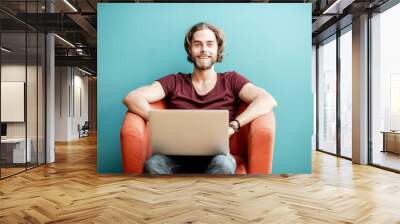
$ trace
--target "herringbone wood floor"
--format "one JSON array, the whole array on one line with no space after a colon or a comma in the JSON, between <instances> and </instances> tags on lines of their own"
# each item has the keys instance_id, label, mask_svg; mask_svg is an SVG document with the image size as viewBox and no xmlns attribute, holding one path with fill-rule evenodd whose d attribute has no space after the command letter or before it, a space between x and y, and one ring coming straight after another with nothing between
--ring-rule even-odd
<instances>
[{"instance_id":1,"label":"herringbone wood floor","mask_svg":"<svg viewBox=\"0 0 400 224\"><path fill-rule=\"evenodd\" d=\"M190 176L168 177L140 177L119 175L99 176L96 172L96 138L91 137L66 144L57 144L56 151L57 163L40 167L4 180L0 182L0 223L172 223L374 223L400 223L400 175L372 167L355 165L348 161L318 152L313 153L313 174L308 175L270 176L241 176L221 177Z\"/></svg>"}]
</instances>

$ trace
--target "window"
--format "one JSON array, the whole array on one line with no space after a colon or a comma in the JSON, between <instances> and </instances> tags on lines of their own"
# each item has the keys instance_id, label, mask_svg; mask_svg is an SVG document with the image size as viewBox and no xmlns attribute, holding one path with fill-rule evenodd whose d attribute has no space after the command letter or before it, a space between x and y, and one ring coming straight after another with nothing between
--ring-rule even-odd
<instances>
[{"instance_id":1,"label":"window","mask_svg":"<svg viewBox=\"0 0 400 224\"><path fill-rule=\"evenodd\" d=\"M371 101L372 109L371 113L372 155L372 163L381 166L396 170L400 170L400 132L391 132L395 130L400 130L400 64L398 60L400 57L400 34L398 31L398 24L400 24L400 6L399 4L379 14L374 14L371 19L372 45L372 51L371 96Z\"/></svg>"},{"instance_id":2,"label":"window","mask_svg":"<svg viewBox=\"0 0 400 224\"><path fill-rule=\"evenodd\" d=\"M340 130L340 139L341 144L340 151L341 156L352 158L352 38L351 25L348 31L343 31L343 33L340 37L340 123L341 121Z\"/></svg>"},{"instance_id":3,"label":"window","mask_svg":"<svg viewBox=\"0 0 400 224\"><path fill-rule=\"evenodd\" d=\"M318 127L318 149L332 153L336 153L336 41L334 35L329 42L329 40L318 47L318 91L318 114L319 118Z\"/></svg>"}]
</instances>

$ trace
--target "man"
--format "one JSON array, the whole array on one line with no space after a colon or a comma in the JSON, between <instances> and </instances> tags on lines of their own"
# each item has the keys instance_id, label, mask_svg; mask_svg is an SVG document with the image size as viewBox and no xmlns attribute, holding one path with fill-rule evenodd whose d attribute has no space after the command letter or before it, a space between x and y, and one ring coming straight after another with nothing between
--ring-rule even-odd
<instances>
[{"instance_id":1,"label":"man","mask_svg":"<svg viewBox=\"0 0 400 224\"><path fill-rule=\"evenodd\" d=\"M205 23L200 23L193 26L186 35L184 43L188 61L194 64L193 72L189 74L172 74L159 79L150 85L142 87L132 91L124 98L123 103L127 106L129 111L133 112L148 120L150 108L150 103L165 99L168 109L224 109L229 110L230 118L230 123L227 129L230 137L242 127L258 117L271 111L277 104L274 98L266 91L252 84L244 77L234 71L221 73L217 73L214 68L216 62L222 62L224 54L224 36L221 30L213 25ZM211 174L234 174L236 169L236 162L232 155L218 155L210 157L184 157L155 154L146 161L144 165L145 173L156 174L170 174L180 172L205 172ZM235 118L234 115L240 99L249 104L246 110Z\"/></svg>"}]
</instances>

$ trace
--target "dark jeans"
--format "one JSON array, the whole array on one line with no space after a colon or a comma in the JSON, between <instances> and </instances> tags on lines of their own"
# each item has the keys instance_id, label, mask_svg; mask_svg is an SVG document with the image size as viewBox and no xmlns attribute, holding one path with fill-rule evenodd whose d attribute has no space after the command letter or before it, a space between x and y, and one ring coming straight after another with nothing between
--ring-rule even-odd
<instances>
[{"instance_id":1,"label":"dark jeans","mask_svg":"<svg viewBox=\"0 0 400 224\"><path fill-rule=\"evenodd\" d=\"M144 173L151 174L162 174L185 173L196 173L219 174L235 174L236 166L236 162L232 155L226 155L222 154L214 156L169 156L161 154L154 154L145 162L144 167Z\"/></svg>"}]
</instances>

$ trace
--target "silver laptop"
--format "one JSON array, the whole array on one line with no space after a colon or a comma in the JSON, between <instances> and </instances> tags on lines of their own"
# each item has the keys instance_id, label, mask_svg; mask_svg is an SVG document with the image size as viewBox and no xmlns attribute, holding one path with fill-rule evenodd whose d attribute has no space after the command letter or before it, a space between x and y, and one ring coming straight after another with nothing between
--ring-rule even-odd
<instances>
[{"instance_id":1,"label":"silver laptop","mask_svg":"<svg viewBox=\"0 0 400 224\"><path fill-rule=\"evenodd\" d=\"M198 156L224 154L229 154L229 139L228 132L229 114L228 110L151 110L149 114L151 143L154 154L158 153L168 155L179 155Z\"/></svg>"}]
</instances>

